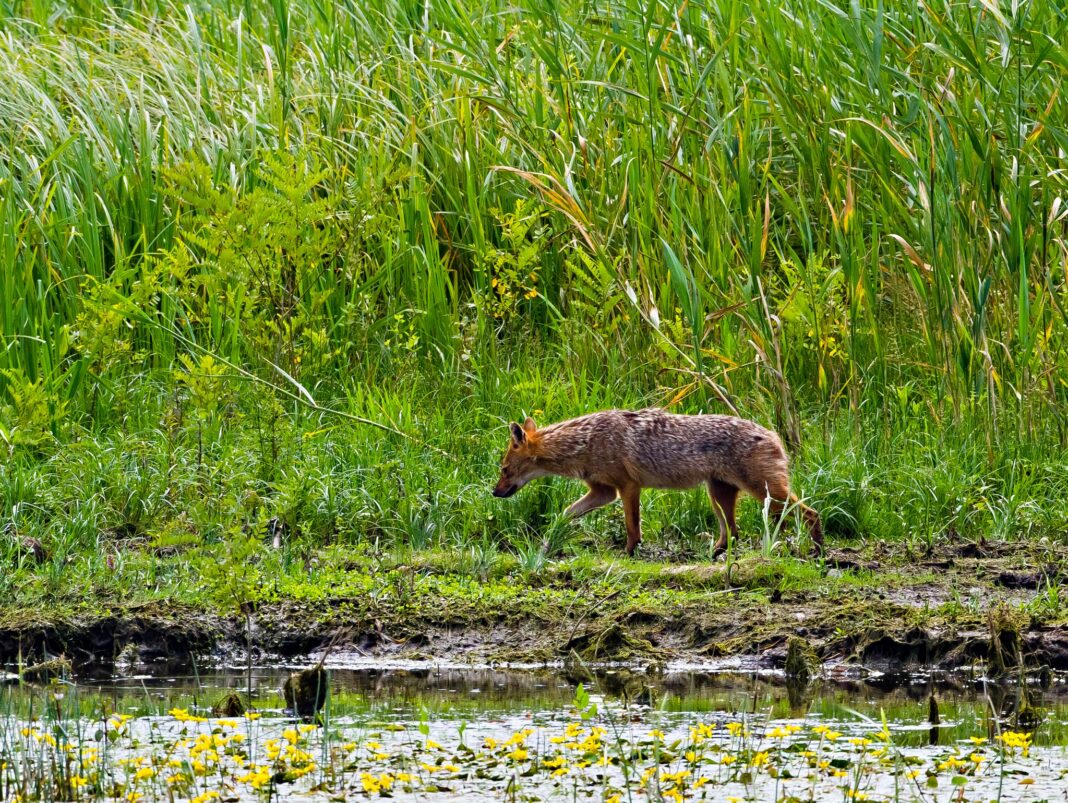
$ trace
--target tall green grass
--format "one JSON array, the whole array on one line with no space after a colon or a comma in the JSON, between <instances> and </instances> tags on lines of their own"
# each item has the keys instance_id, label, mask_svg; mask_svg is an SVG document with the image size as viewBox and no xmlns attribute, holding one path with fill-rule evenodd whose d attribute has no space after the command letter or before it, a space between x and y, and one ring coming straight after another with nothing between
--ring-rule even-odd
<instances>
[{"instance_id":1,"label":"tall green grass","mask_svg":"<svg viewBox=\"0 0 1068 803\"><path fill-rule=\"evenodd\" d=\"M231 479L251 463L259 494L278 494L293 455L330 461L357 443L363 468L384 448L404 464L403 487L378 491L414 523L413 484L437 494L482 486L502 420L537 408L550 418L614 404L669 403L683 410L736 411L774 423L800 452L808 486L843 531L875 533L954 527L978 509L1014 531L1031 504L1049 518L1056 493L1037 478L1058 463L1065 436L1068 106L1063 102L1068 12L1055 2L848 3L794 0L782 4L456 0L341 2L229 0L53 3L15 0L0 11L0 437L21 463L2 477L9 509L35 499L25 473L86 433L98 433L97 460L134 432L165 445L152 515L176 522L172 467L190 465L186 501L221 482L217 463L226 453ZM277 443L288 432L330 433L349 424L299 405L310 398L415 437L407 444L376 430L323 448ZM119 505L90 491L81 504ZM420 441L461 459L439 461Z\"/></svg>"}]
</instances>

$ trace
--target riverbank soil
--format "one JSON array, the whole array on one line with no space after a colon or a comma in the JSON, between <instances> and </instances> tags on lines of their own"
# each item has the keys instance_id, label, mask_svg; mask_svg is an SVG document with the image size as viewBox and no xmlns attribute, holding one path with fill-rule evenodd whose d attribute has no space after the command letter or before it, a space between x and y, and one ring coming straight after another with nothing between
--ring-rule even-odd
<instances>
[{"instance_id":1,"label":"riverbank soil","mask_svg":"<svg viewBox=\"0 0 1068 803\"><path fill-rule=\"evenodd\" d=\"M1008 672L1020 666L1068 670L1068 620L1062 596L1067 563L1065 548L1042 543L957 543L932 547L885 544L831 548L823 561L749 554L729 563L694 560L692 555L653 547L635 561L611 552L583 553L550 560L536 572L524 572L514 562L500 561L478 573L449 553L320 553L293 571L270 577L266 565L242 604L250 619L195 586L177 588L165 599L151 589L123 600L70 599L55 607L6 604L0 611L0 661L26 664L50 655L66 655L78 674L107 673L120 656L136 655L141 662L232 661L250 642L258 660L295 658L312 654L328 643L363 656L483 662L623 661L658 664L674 661L708 663L739 655L765 667L783 667L788 639L801 636L826 666L854 665L883 670L982 666L990 673Z\"/></svg>"}]
</instances>

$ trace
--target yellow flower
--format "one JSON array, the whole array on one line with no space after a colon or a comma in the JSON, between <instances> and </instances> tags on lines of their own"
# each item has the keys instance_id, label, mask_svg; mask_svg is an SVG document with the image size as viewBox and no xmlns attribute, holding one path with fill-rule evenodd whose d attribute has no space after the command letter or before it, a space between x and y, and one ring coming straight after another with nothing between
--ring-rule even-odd
<instances>
[{"instance_id":1,"label":"yellow flower","mask_svg":"<svg viewBox=\"0 0 1068 803\"><path fill-rule=\"evenodd\" d=\"M207 722L206 718L193 715L190 715L187 709L173 708L168 713L177 720L183 722L191 722L200 723Z\"/></svg>"},{"instance_id":2,"label":"yellow flower","mask_svg":"<svg viewBox=\"0 0 1068 803\"><path fill-rule=\"evenodd\" d=\"M72 775L69 780L70 782L70 786L75 789L78 789L84 786L88 783L88 779L82 776L76 775Z\"/></svg>"},{"instance_id":3,"label":"yellow flower","mask_svg":"<svg viewBox=\"0 0 1068 803\"><path fill-rule=\"evenodd\" d=\"M970 737L970 741L975 745L982 745L987 743L988 739L984 737L978 737L972 736L974 737Z\"/></svg>"},{"instance_id":4,"label":"yellow flower","mask_svg":"<svg viewBox=\"0 0 1068 803\"><path fill-rule=\"evenodd\" d=\"M522 761L527 759L529 754L527 750L522 748L518 748L507 754L509 758L515 761Z\"/></svg>"},{"instance_id":5,"label":"yellow flower","mask_svg":"<svg viewBox=\"0 0 1068 803\"><path fill-rule=\"evenodd\" d=\"M487 749L495 749L498 745L498 741L492 737L487 737L484 739L483 746ZM554 737L553 742L557 738L561 737Z\"/></svg>"},{"instance_id":6,"label":"yellow flower","mask_svg":"<svg viewBox=\"0 0 1068 803\"><path fill-rule=\"evenodd\" d=\"M155 770L150 767L142 767L135 772L134 779L137 781L149 779L155 776Z\"/></svg>"},{"instance_id":7,"label":"yellow flower","mask_svg":"<svg viewBox=\"0 0 1068 803\"><path fill-rule=\"evenodd\" d=\"M209 790L195 797L190 799L190 803L207 803L212 800L218 799L220 796L219 792L213 790Z\"/></svg>"},{"instance_id":8,"label":"yellow flower","mask_svg":"<svg viewBox=\"0 0 1068 803\"><path fill-rule=\"evenodd\" d=\"M368 773L362 773L360 777L362 786L365 792L370 793L377 793L381 791L381 784L376 777Z\"/></svg>"}]
</instances>

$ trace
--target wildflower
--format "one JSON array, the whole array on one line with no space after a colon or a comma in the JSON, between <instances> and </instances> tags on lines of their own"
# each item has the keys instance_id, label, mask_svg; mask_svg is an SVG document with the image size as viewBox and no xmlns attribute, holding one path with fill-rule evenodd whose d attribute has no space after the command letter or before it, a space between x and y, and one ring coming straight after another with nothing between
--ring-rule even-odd
<instances>
[{"instance_id":1,"label":"wildflower","mask_svg":"<svg viewBox=\"0 0 1068 803\"><path fill-rule=\"evenodd\" d=\"M78 775L71 775L69 779L70 785L73 789L78 789L88 784L88 779L82 776Z\"/></svg>"},{"instance_id":2,"label":"wildflower","mask_svg":"<svg viewBox=\"0 0 1068 803\"><path fill-rule=\"evenodd\" d=\"M361 783L364 791L370 794L381 792L381 785L377 778L369 773L362 773L360 777Z\"/></svg>"},{"instance_id":3,"label":"wildflower","mask_svg":"<svg viewBox=\"0 0 1068 803\"><path fill-rule=\"evenodd\" d=\"M266 766L264 766L236 778L239 783L246 783L252 786L256 790L261 789L269 784L271 776L270 772Z\"/></svg>"},{"instance_id":4,"label":"wildflower","mask_svg":"<svg viewBox=\"0 0 1068 803\"><path fill-rule=\"evenodd\" d=\"M250 721L254 721L262 717L261 713L256 712L250 712L245 712L245 718Z\"/></svg>"},{"instance_id":5,"label":"wildflower","mask_svg":"<svg viewBox=\"0 0 1068 803\"><path fill-rule=\"evenodd\" d=\"M768 754L765 750L754 755L752 759L752 766L757 767L764 766L768 761Z\"/></svg>"},{"instance_id":6,"label":"wildflower","mask_svg":"<svg viewBox=\"0 0 1068 803\"><path fill-rule=\"evenodd\" d=\"M507 754L509 758L515 761L522 761L527 759L529 754L527 750L522 748L517 748Z\"/></svg>"},{"instance_id":7,"label":"wildflower","mask_svg":"<svg viewBox=\"0 0 1068 803\"><path fill-rule=\"evenodd\" d=\"M483 742L483 746L487 749L495 749L498 745L498 741L492 737L486 737ZM555 737L550 741L555 741L556 739L562 737Z\"/></svg>"},{"instance_id":8,"label":"wildflower","mask_svg":"<svg viewBox=\"0 0 1068 803\"><path fill-rule=\"evenodd\" d=\"M978 737L974 736L970 738L971 743L977 746L985 744L988 742L988 739L984 737Z\"/></svg>"},{"instance_id":9,"label":"wildflower","mask_svg":"<svg viewBox=\"0 0 1068 803\"><path fill-rule=\"evenodd\" d=\"M665 736L664 732L659 729L654 729L649 732L650 737L656 740L660 741L664 740Z\"/></svg>"},{"instance_id":10,"label":"wildflower","mask_svg":"<svg viewBox=\"0 0 1068 803\"><path fill-rule=\"evenodd\" d=\"M190 803L208 803L212 800L218 799L221 795L216 791L210 790L190 799Z\"/></svg>"}]
</instances>

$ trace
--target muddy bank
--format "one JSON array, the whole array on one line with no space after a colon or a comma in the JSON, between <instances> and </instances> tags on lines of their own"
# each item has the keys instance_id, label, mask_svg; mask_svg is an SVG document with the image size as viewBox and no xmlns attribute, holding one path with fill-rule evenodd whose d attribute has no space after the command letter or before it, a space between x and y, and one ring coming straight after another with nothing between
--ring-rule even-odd
<instances>
[{"instance_id":1,"label":"muddy bank","mask_svg":"<svg viewBox=\"0 0 1068 803\"><path fill-rule=\"evenodd\" d=\"M634 591L583 596L563 608L519 604L508 610L453 605L421 610L345 597L304 602L284 601L258 605L253 618L252 648L256 660L301 658L332 641L358 656L404 659L445 659L469 662L634 662L659 665L670 661L705 662L732 656L749 656L757 666L784 668L788 639L801 637L826 665L852 664L888 671L983 666L995 674L1026 667L1068 670L1068 624L1038 612L1034 600L1061 579L1054 561L1038 567L1009 550L969 546L911 559L912 583L891 582L891 560L874 550L833 550L828 556L824 572L855 575L859 582L832 594L818 588L766 588L767 565L757 559L734 566L681 563L644 578ZM58 617L39 611L9 611L0 616L0 663L32 662L46 655L66 655L80 675L110 674L116 661L192 663L224 662L245 651L246 637L244 620L195 607L154 603ZM643 602L642 588L687 588L668 604ZM562 573L545 581L565 585L569 579Z\"/></svg>"}]
</instances>

